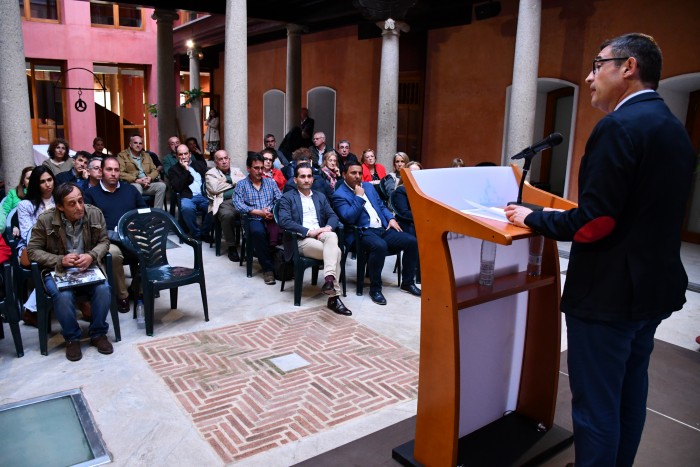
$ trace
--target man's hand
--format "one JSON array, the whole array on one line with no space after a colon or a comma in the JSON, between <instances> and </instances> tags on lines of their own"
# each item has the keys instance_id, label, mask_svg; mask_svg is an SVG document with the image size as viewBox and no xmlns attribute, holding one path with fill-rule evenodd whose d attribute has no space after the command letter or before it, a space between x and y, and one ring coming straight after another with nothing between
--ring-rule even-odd
<instances>
[{"instance_id":1,"label":"man's hand","mask_svg":"<svg viewBox=\"0 0 700 467\"><path fill-rule=\"evenodd\" d=\"M400 232L402 232L402 230L398 223L395 219L391 219L388 223L388 226L386 230L390 229L391 228Z\"/></svg>"},{"instance_id":2,"label":"man's hand","mask_svg":"<svg viewBox=\"0 0 700 467\"><path fill-rule=\"evenodd\" d=\"M533 211L523 206L511 205L507 205L504 209L505 214L508 220L515 225L521 227L527 227L525 223L525 218Z\"/></svg>"},{"instance_id":3,"label":"man's hand","mask_svg":"<svg viewBox=\"0 0 700 467\"><path fill-rule=\"evenodd\" d=\"M330 226L327 226L316 229L310 230L307 232L308 237L313 238L320 239L321 237L324 233L332 231L332 229Z\"/></svg>"},{"instance_id":4,"label":"man's hand","mask_svg":"<svg viewBox=\"0 0 700 467\"><path fill-rule=\"evenodd\" d=\"M355 186L354 191L355 195L359 196L363 196L365 193L365 191L361 183L359 183Z\"/></svg>"},{"instance_id":5,"label":"man's hand","mask_svg":"<svg viewBox=\"0 0 700 467\"><path fill-rule=\"evenodd\" d=\"M179 163L186 171L189 169L189 162L184 161L180 160Z\"/></svg>"},{"instance_id":6,"label":"man's hand","mask_svg":"<svg viewBox=\"0 0 700 467\"><path fill-rule=\"evenodd\" d=\"M80 254L70 253L63 256L62 265L66 268L77 268L81 270L85 270L92 264L93 260L92 256L88 254Z\"/></svg>"},{"instance_id":7,"label":"man's hand","mask_svg":"<svg viewBox=\"0 0 700 467\"><path fill-rule=\"evenodd\" d=\"M274 216L269 207L266 207L266 208L258 210L258 209L249 211L249 214L260 217L266 220L272 220Z\"/></svg>"}]
</instances>

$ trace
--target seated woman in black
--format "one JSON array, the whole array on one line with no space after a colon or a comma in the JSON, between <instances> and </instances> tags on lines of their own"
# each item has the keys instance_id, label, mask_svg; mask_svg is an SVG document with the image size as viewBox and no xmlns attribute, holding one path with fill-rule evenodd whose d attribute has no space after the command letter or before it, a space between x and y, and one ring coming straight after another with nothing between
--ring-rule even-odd
<instances>
[{"instance_id":1,"label":"seated woman in black","mask_svg":"<svg viewBox=\"0 0 700 467\"><path fill-rule=\"evenodd\" d=\"M401 179L399 179L398 185L391 195L391 205L394 211L397 220L402 230L415 236L416 234L411 210L405 186L403 184ZM412 170L421 170L422 166L418 161L413 161L406 164L406 168Z\"/></svg>"}]
</instances>

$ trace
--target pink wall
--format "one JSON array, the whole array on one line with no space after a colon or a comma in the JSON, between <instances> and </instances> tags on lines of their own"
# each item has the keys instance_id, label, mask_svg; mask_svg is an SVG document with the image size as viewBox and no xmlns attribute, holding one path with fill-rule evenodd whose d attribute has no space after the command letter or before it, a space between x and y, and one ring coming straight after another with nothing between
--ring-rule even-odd
<instances>
[{"instance_id":1,"label":"pink wall","mask_svg":"<svg viewBox=\"0 0 700 467\"><path fill-rule=\"evenodd\" d=\"M92 27L90 21L90 6L88 2L71 0L65 0L60 3L62 7L60 24L29 21L22 21L24 41L24 51L26 59L47 59L64 61L66 68L82 67L92 71L94 62L107 63L145 65L149 67L146 71L147 103L157 103L156 48L156 23L151 17L153 10L145 9L145 26L143 30L131 30L101 27ZM97 134L95 119L93 91L84 91L81 97L87 104L87 110L82 113L75 111L73 106L78 96L78 90L67 91L66 105L68 110L68 140L72 149L92 150L92 140ZM69 87L78 87L93 88L92 74L82 71L72 71L68 73L65 85ZM157 120L148 116L148 148L157 148Z\"/></svg>"}]
</instances>

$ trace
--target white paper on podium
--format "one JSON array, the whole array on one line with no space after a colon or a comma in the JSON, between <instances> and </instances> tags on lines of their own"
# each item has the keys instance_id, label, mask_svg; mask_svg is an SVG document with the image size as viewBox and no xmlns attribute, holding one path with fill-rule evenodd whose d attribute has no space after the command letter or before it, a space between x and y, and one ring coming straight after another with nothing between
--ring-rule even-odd
<instances>
[{"instance_id":1,"label":"white paper on podium","mask_svg":"<svg viewBox=\"0 0 700 467\"><path fill-rule=\"evenodd\" d=\"M461 212L471 215L498 221L508 223L508 220L504 213L504 209L496 207L490 207L484 206L469 200L464 200L473 208L467 209L462 209Z\"/></svg>"}]
</instances>

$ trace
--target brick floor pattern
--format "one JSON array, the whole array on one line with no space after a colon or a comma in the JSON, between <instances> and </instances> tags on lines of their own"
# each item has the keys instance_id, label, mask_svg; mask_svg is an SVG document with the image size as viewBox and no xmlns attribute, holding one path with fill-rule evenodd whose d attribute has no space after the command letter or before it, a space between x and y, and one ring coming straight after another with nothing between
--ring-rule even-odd
<instances>
[{"instance_id":1,"label":"brick floor pattern","mask_svg":"<svg viewBox=\"0 0 700 467\"><path fill-rule=\"evenodd\" d=\"M334 314L324 308L313 308L221 328L166 338L139 345L141 355L172 391L203 437L225 462L232 462L297 440L361 416L417 397L418 355L349 318ZM311 364L285 373L273 365L268 359L292 353L293 351Z\"/></svg>"}]
</instances>

